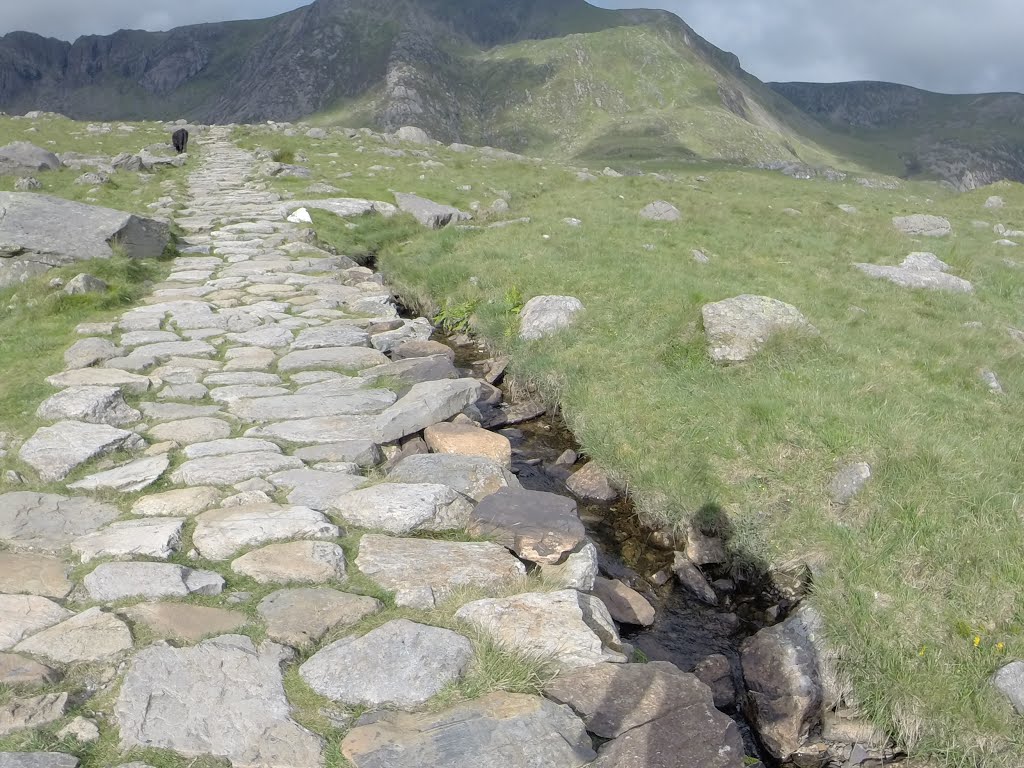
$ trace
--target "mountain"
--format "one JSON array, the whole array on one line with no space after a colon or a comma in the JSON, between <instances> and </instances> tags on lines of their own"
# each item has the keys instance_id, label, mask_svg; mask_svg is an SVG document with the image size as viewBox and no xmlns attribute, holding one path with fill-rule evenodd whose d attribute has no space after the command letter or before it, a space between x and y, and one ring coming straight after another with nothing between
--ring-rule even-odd
<instances>
[{"instance_id":1,"label":"mountain","mask_svg":"<svg viewBox=\"0 0 1024 768\"><path fill-rule=\"evenodd\" d=\"M953 95L934 93L902 85L880 82L821 83L767 83L771 88L832 131L855 139L876 149L878 158L884 155L902 162L905 175L926 175L947 180L963 191L1004 179L1024 182L1024 95L1016 93Z\"/></svg>"},{"instance_id":2,"label":"mountain","mask_svg":"<svg viewBox=\"0 0 1024 768\"><path fill-rule=\"evenodd\" d=\"M599 9L581 0L317 0L310 5L267 19L186 26L163 32L124 30L105 36L87 36L70 43L18 31L0 37L0 109L16 113L39 109L88 120L185 118L213 123L310 120L391 130L406 124L421 127L438 139L574 157L586 162L658 166L700 158L809 171L808 166L841 166L847 169L927 173L962 185L1020 175L1019 145L998 139L1010 115L1015 121L1021 112L1007 101L1004 114L994 101L980 118L965 108L945 116L943 102L928 98L930 125L944 128L917 142L913 89L879 84L873 89L787 84L767 86L743 70L736 56L712 46L679 18L665 11ZM971 130L957 129L969 118Z\"/></svg>"}]
</instances>

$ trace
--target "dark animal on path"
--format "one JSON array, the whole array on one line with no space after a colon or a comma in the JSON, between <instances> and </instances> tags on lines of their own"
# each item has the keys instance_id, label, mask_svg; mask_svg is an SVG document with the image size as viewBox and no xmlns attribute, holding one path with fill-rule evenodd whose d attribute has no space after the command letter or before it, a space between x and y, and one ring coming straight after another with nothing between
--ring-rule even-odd
<instances>
[{"instance_id":1,"label":"dark animal on path","mask_svg":"<svg viewBox=\"0 0 1024 768\"><path fill-rule=\"evenodd\" d=\"M178 154L186 152L189 136L188 131L183 128L180 128L172 133L172 140L174 148Z\"/></svg>"}]
</instances>

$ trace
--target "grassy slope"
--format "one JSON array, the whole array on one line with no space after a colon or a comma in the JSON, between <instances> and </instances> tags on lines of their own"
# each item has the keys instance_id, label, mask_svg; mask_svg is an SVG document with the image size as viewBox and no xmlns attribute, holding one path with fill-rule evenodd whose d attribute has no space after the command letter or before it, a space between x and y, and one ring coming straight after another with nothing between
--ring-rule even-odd
<instances>
[{"instance_id":1,"label":"grassy slope","mask_svg":"<svg viewBox=\"0 0 1024 768\"><path fill-rule=\"evenodd\" d=\"M914 751L950 766L1018 766L1024 758L1024 730L986 681L1006 659L1024 657L1024 572L1019 555L1024 539L1017 501L1024 475L1018 458L1024 376L1020 347L1004 329L1023 324L1024 273L1004 263L1015 252L994 246L992 231L971 228L975 217L1023 228L1024 188L1006 185L997 190L1009 202L1001 217L981 207L991 189L957 197L927 184L894 191L869 190L852 183L800 182L772 173L700 166L671 183L644 176L576 183L571 168L488 161L437 149L445 168L423 170L417 158L386 158L342 140L318 142L259 135L249 145L304 147L316 176L354 195L390 200L389 189L411 191L460 206L510 192L511 216L530 215L532 224L478 233L449 231L402 237L380 254L379 264L408 301L430 304L475 302L477 329L513 353L517 374L538 380L562 403L566 417L589 455L623 474L648 514L681 523L708 504L723 507L734 530L731 545L740 556L772 562L798 557L822 565L815 592L864 710ZM785 340L748 365L723 369L709 363L699 317L702 304L743 293L765 294L797 305L822 332L819 341ZM852 262L898 263L911 250L932 250L977 287L970 297L904 291L855 272ZM580 297L588 309L577 329L526 347L507 337L516 324L505 295L524 294L568 294ZM826 486L839 463L852 458L871 461L874 475L868 490L845 509L830 505ZM915 243L892 230L891 215L926 211L949 216L957 233L952 238ZM681 224L643 223L635 213L653 199L672 200L685 214ZM390 225L369 219L346 242L386 240ZM1008 394L991 396L977 375L982 366L997 372ZM708 266L692 261L692 247L713 254ZM281 181L280 189L299 192L308 182ZM569 215L584 220L579 230L561 223ZM837 203L855 204L857 216L838 211ZM803 216L782 215L784 206L800 209ZM712 177L707 184L693 183L698 172ZM376 163L396 170L367 172Z\"/></svg>"}]
</instances>

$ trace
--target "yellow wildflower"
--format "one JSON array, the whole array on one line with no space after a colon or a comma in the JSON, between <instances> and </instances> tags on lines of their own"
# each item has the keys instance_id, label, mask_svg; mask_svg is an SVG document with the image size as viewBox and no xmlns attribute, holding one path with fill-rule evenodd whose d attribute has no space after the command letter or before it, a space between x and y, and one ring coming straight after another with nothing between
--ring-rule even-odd
<instances>
[{"instance_id":1,"label":"yellow wildflower","mask_svg":"<svg viewBox=\"0 0 1024 768\"><path fill-rule=\"evenodd\" d=\"M981 641L981 637L979 636L975 636L973 640L973 644L976 648L980 646Z\"/></svg>"}]
</instances>

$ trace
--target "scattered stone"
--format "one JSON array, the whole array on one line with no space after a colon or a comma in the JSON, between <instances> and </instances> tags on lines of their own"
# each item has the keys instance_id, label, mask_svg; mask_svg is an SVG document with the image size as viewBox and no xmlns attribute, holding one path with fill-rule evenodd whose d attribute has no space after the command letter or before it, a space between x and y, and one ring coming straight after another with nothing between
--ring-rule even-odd
<instances>
[{"instance_id":1,"label":"scattered stone","mask_svg":"<svg viewBox=\"0 0 1024 768\"><path fill-rule=\"evenodd\" d=\"M449 486L426 483L382 483L342 495L331 504L332 512L349 524L365 528L376 529L399 535L417 531L443 531L464 529L469 519L474 506Z\"/></svg>"},{"instance_id":2,"label":"scattered stone","mask_svg":"<svg viewBox=\"0 0 1024 768\"><path fill-rule=\"evenodd\" d=\"M719 604L717 595L699 569L681 552L676 552L672 570L680 584L696 597L709 605L715 606Z\"/></svg>"},{"instance_id":3,"label":"scattered stone","mask_svg":"<svg viewBox=\"0 0 1024 768\"><path fill-rule=\"evenodd\" d=\"M737 297L702 306L703 325L708 338L709 353L714 361L720 363L743 362L752 358L771 337L781 332L799 332L817 335L817 331L795 307L772 298L761 296L741 295Z\"/></svg>"},{"instance_id":4,"label":"scattered stone","mask_svg":"<svg viewBox=\"0 0 1024 768\"><path fill-rule=\"evenodd\" d=\"M16 180L14 187L15 191L24 192L41 189L43 184L36 178L31 176L26 177L21 177Z\"/></svg>"},{"instance_id":5,"label":"scattered stone","mask_svg":"<svg viewBox=\"0 0 1024 768\"><path fill-rule=\"evenodd\" d=\"M61 560L32 553L19 554L14 552L0 551L0 594L14 594L23 593L59 599L66 597L73 587L67 577L67 567Z\"/></svg>"},{"instance_id":6,"label":"scattered stone","mask_svg":"<svg viewBox=\"0 0 1024 768\"><path fill-rule=\"evenodd\" d=\"M401 712L385 712L373 722L352 728L341 744L342 754L357 768L421 768L428 765L449 768L527 768L538 767L578 768L590 764L595 754L583 724L568 708L539 697L496 692L441 712L417 715Z\"/></svg>"},{"instance_id":7,"label":"scattered stone","mask_svg":"<svg viewBox=\"0 0 1024 768\"><path fill-rule=\"evenodd\" d=\"M424 226L433 229L440 229L452 223L456 223L470 219L470 215L450 206L439 204L425 198L405 193L395 193L395 198L398 209L411 215Z\"/></svg>"},{"instance_id":8,"label":"scattered stone","mask_svg":"<svg viewBox=\"0 0 1024 768\"><path fill-rule=\"evenodd\" d=\"M384 588L396 592L396 598L401 604L406 597L422 599L421 607L432 607L462 586L486 589L499 588L524 577L526 573L525 566L502 546L488 542L453 542L423 539L404 539L367 533L361 538L356 564L360 572Z\"/></svg>"},{"instance_id":9,"label":"scattered stone","mask_svg":"<svg viewBox=\"0 0 1024 768\"><path fill-rule=\"evenodd\" d=\"M221 495L217 489L209 486L201 486L192 488L173 490L158 494L148 495L137 500L131 510L132 515L147 517L190 517L200 513L214 506L219 502Z\"/></svg>"},{"instance_id":10,"label":"scattered stone","mask_svg":"<svg viewBox=\"0 0 1024 768\"><path fill-rule=\"evenodd\" d=\"M578 498L584 501L606 503L616 500L619 496L618 491L613 488L608 478L608 474L594 462L589 462L572 474L566 482L566 488Z\"/></svg>"},{"instance_id":11,"label":"scattered stone","mask_svg":"<svg viewBox=\"0 0 1024 768\"><path fill-rule=\"evenodd\" d=\"M1005 394L1000 382L995 373L986 369L984 369L979 372L979 376L983 382L993 394L1001 395Z\"/></svg>"},{"instance_id":12,"label":"scattered stone","mask_svg":"<svg viewBox=\"0 0 1024 768\"><path fill-rule=\"evenodd\" d=\"M871 466L865 462L857 462L844 465L831 481L829 491L833 502L837 504L847 504L864 488L871 477Z\"/></svg>"},{"instance_id":13,"label":"scattered stone","mask_svg":"<svg viewBox=\"0 0 1024 768\"><path fill-rule=\"evenodd\" d=\"M394 483L436 483L448 486L477 502L504 488L519 488L519 482L512 473L488 459L450 454L419 454L405 457L388 473L387 480Z\"/></svg>"},{"instance_id":14,"label":"scattered stone","mask_svg":"<svg viewBox=\"0 0 1024 768\"><path fill-rule=\"evenodd\" d=\"M114 616L94 607L40 632L19 643L14 650L18 652L41 656L63 664L92 661L101 661L132 648L132 638L128 627Z\"/></svg>"},{"instance_id":15,"label":"scattered stone","mask_svg":"<svg viewBox=\"0 0 1024 768\"><path fill-rule=\"evenodd\" d=\"M123 493L130 493L140 491L155 483L169 467L170 459L164 454L140 459L107 471L102 472L89 476L68 486L73 489L90 491L111 490Z\"/></svg>"},{"instance_id":16,"label":"scattered stone","mask_svg":"<svg viewBox=\"0 0 1024 768\"><path fill-rule=\"evenodd\" d=\"M654 623L655 615L655 609L643 596L617 579L613 580L598 577L595 581L593 588L594 594L604 602L612 618L617 622L643 626L650 626Z\"/></svg>"},{"instance_id":17,"label":"scattered stone","mask_svg":"<svg viewBox=\"0 0 1024 768\"><path fill-rule=\"evenodd\" d=\"M100 736L99 728L94 722L82 717L76 717L63 728L56 733L57 737L64 739L70 738L80 743L91 743L99 740Z\"/></svg>"},{"instance_id":18,"label":"scattered stone","mask_svg":"<svg viewBox=\"0 0 1024 768\"><path fill-rule=\"evenodd\" d=\"M639 214L641 218L654 221L674 222L682 219L680 211L673 205L665 201L654 201L643 208Z\"/></svg>"},{"instance_id":19,"label":"scattered stone","mask_svg":"<svg viewBox=\"0 0 1024 768\"><path fill-rule=\"evenodd\" d=\"M854 264L857 269L872 277L883 279L903 287L946 291L956 293L973 293L973 286L970 282L946 273L950 266L937 258L934 254L923 252L910 253L898 267L860 263Z\"/></svg>"},{"instance_id":20,"label":"scattered stone","mask_svg":"<svg viewBox=\"0 0 1024 768\"><path fill-rule=\"evenodd\" d=\"M71 295L81 295L91 293L101 293L107 290L108 284L102 280L86 273L81 273L72 278L64 287L64 293Z\"/></svg>"},{"instance_id":21,"label":"scattered stone","mask_svg":"<svg viewBox=\"0 0 1024 768\"><path fill-rule=\"evenodd\" d=\"M22 698L13 698L0 705L0 738L21 730L40 728L58 721L63 718L67 707L68 693L52 693L39 696Z\"/></svg>"},{"instance_id":22,"label":"scattered stone","mask_svg":"<svg viewBox=\"0 0 1024 768\"><path fill-rule=\"evenodd\" d=\"M219 595L224 585L224 579L212 571L195 570L183 566L166 563L132 562L102 563L84 578L83 582L91 598L96 601L109 602L137 596L152 600L167 597L185 597L192 594L205 595Z\"/></svg>"},{"instance_id":23,"label":"scattered stone","mask_svg":"<svg viewBox=\"0 0 1024 768\"><path fill-rule=\"evenodd\" d=\"M90 337L81 339L77 341L64 352L65 368L72 369L86 368L119 356L123 351L107 339Z\"/></svg>"},{"instance_id":24,"label":"scattered stone","mask_svg":"<svg viewBox=\"0 0 1024 768\"><path fill-rule=\"evenodd\" d=\"M691 524L687 527L685 551L686 559L698 566L726 564L729 559L722 540L715 536L708 536L697 527ZM667 549L673 549L670 545Z\"/></svg>"},{"instance_id":25,"label":"scattered stone","mask_svg":"<svg viewBox=\"0 0 1024 768\"><path fill-rule=\"evenodd\" d=\"M534 340L551 335L574 324L578 314L585 308L578 298L568 296L536 296L527 301L519 315L520 323L519 337L525 340Z\"/></svg>"},{"instance_id":26,"label":"scattered stone","mask_svg":"<svg viewBox=\"0 0 1024 768\"><path fill-rule=\"evenodd\" d=\"M217 608L169 602L158 603L140 603L126 608L122 612L132 623L144 625L152 633L161 638L195 643L207 636L233 632L244 626L249 618L243 613Z\"/></svg>"},{"instance_id":27,"label":"scattered stone","mask_svg":"<svg viewBox=\"0 0 1024 768\"><path fill-rule=\"evenodd\" d=\"M79 537L95 530L119 516L120 512L116 507L84 497L70 498L54 494L43 494L31 492L13 492L0 495L0 540L7 542L16 549L37 549L47 551L59 551Z\"/></svg>"},{"instance_id":28,"label":"scattered stone","mask_svg":"<svg viewBox=\"0 0 1024 768\"><path fill-rule=\"evenodd\" d=\"M992 678L993 683L998 690L1007 697L1018 715L1024 714L1024 661L1014 661L1000 668Z\"/></svg>"},{"instance_id":29,"label":"scattered stone","mask_svg":"<svg viewBox=\"0 0 1024 768\"><path fill-rule=\"evenodd\" d=\"M989 196L984 204L984 208L989 209L996 209L1004 207L1005 203L1002 197L998 196Z\"/></svg>"},{"instance_id":30,"label":"scattered stone","mask_svg":"<svg viewBox=\"0 0 1024 768\"><path fill-rule=\"evenodd\" d=\"M315 541L299 541L271 545L249 552L231 563L232 571L251 577L260 584L298 582L319 584L329 581L343 581L346 577L346 563L344 551L335 543Z\"/></svg>"},{"instance_id":31,"label":"scattered stone","mask_svg":"<svg viewBox=\"0 0 1024 768\"><path fill-rule=\"evenodd\" d=\"M37 410L36 417L48 421L73 420L96 424L105 424L117 427L135 423L141 419L141 413L127 405L120 390L114 387L82 386L66 389L53 395L42 403Z\"/></svg>"},{"instance_id":32,"label":"scattered stone","mask_svg":"<svg viewBox=\"0 0 1024 768\"><path fill-rule=\"evenodd\" d=\"M73 614L52 601L40 596L30 595L10 595L0 594L0 650L10 649L26 638L73 616Z\"/></svg>"},{"instance_id":33,"label":"scattered stone","mask_svg":"<svg viewBox=\"0 0 1024 768\"><path fill-rule=\"evenodd\" d=\"M314 691L342 704L375 708L388 707L407 709L419 707L449 684L461 678L474 656L472 645L466 638L450 630L399 619L391 621L359 638L347 637L334 642L314 655L299 668L300 675Z\"/></svg>"},{"instance_id":34,"label":"scattered stone","mask_svg":"<svg viewBox=\"0 0 1024 768\"><path fill-rule=\"evenodd\" d=\"M920 214L916 214L908 216L893 218L893 224L898 231L911 236L944 237L951 234L952 228L948 220L939 216Z\"/></svg>"},{"instance_id":35,"label":"scattered stone","mask_svg":"<svg viewBox=\"0 0 1024 768\"><path fill-rule=\"evenodd\" d=\"M859 211L855 206L847 204L840 204L836 207L841 211L848 214L857 214Z\"/></svg>"},{"instance_id":36,"label":"scattered stone","mask_svg":"<svg viewBox=\"0 0 1024 768\"><path fill-rule=\"evenodd\" d=\"M196 518L197 523L193 536L193 544L203 557L214 560L226 560L235 552L244 547L256 546L277 540L294 538L311 539L331 539L340 536L338 528L330 523L323 515L308 508L296 506L284 507L273 504L259 504L210 510L201 514Z\"/></svg>"},{"instance_id":37,"label":"scattered stone","mask_svg":"<svg viewBox=\"0 0 1024 768\"><path fill-rule=\"evenodd\" d=\"M268 641L256 647L247 636L225 634L185 649L156 644L140 651L133 660L123 682L113 715L121 732L121 749L150 748L171 750L189 758L211 755L228 759L239 768L270 764L282 768L318 768L324 764L324 745L321 739L292 720L279 666L288 655L283 647Z\"/></svg>"},{"instance_id":38,"label":"scattered stone","mask_svg":"<svg viewBox=\"0 0 1024 768\"><path fill-rule=\"evenodd\" d=\"M696 667L693 674L712 690L714 706L720 709L733 707L736 703L736 690L733 682L732 671L728 658L721 654L715 654L704 658Z\"/></svg>"},{"instance_id":39,"label":"scattered stone","mask_svg":"<svg viewBox=\"0 0 1024 768\"><path fill-rule=\"evenodd\" d=\"M525 593L506 598L489 598L468 603L456 612L455 617L474 626L500 644L515 651L550 660L560 670L565 671L606 661L622 662L627 659L614 648L622 648L612 621L602 603L574 590L564 590L550 593ZM606 640L613 649L606 648Z\"/></svg>"}]
</instances>

